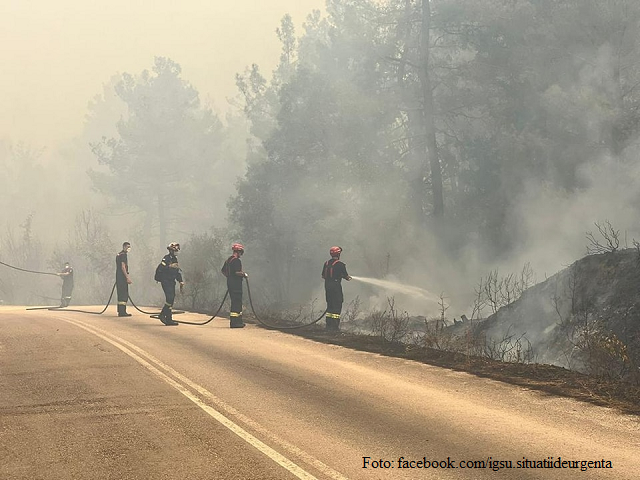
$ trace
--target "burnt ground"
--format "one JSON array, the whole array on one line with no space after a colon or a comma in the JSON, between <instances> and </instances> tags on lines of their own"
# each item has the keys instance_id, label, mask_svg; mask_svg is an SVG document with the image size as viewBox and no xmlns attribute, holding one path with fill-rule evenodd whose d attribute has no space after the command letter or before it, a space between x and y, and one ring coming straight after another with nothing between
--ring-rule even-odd
<instances>
[{"instance_id":1,"label":"burnt ground","mask_svg":"<svg viewBox=\"0 0 640 480\"><path fill-rule=\"evenodd\" d=\"M566 397L614 409L626 414L640 415L640 386L597 378L556 366L541 364L526 364L506 363L478 357L470 357L456 353L397 344L391 344L373 336L345 333L329 333L319 326L288 330L286 332L319 342L332 344L363 351L405 359L459 371L511 384L552 395Z\"/></svg>"}]
</instances>

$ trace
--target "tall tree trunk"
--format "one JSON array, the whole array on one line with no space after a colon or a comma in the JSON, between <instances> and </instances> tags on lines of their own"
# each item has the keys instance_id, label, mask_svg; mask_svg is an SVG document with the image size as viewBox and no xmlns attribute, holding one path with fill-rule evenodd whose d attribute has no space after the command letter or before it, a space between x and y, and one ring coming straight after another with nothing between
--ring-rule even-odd
<instances>
[{"instance_id":1,"label":"tall tree trunk","mask_svg":"<svg viewBox=\"0 0 640 480\"><path fill-rule=\"evenodd\" d=\"M422 19L420 49L420 77L423 101L424 129L426 139L427 155L424 166L425 171L430 167L430 173L434 216L438 218L444 216L444 208L442 175L436 136L434 116L435 114L434 108L433 93L430 75L430 29L431 19L430 0L422 0Z\"/></svg>"},{"instance_id":2,"label":"tall tree trunk","mask_svg":"<svg viewBox=\"0 0 640 480\"><path fill-rule=\"evenodd\" d=\"M401 89L402 100L406 108L407 121L405 130L407 138L407 163L409 172L410 208L416 222L423 223L425 216L425 200L426 194L425 183L426 171L424 167L424 155L420 153L426 148L423 134L424 130L423 113L414 107L416 93L411 82L407 82L406 75L406 67L409 61L410 44L412 40L412 19L414 11L413 0L405 0L404 11L404 17L399 28L398 37L400 59L397 76L397 82Z\"/></svg>"}]
</instances>

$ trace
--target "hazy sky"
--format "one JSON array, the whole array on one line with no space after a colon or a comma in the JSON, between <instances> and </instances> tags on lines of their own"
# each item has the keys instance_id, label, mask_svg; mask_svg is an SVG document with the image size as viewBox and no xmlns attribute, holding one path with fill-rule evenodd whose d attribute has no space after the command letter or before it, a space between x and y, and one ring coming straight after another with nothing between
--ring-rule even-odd
<instances>
[{"instance_id":1,"label":"hazy sky","mask_svg":"<svg viewBox=\"0 0 640 480\"><path fill-rule=\"evenodd\" d=\"M288 12L295 22L298 35L302 33L301 25L313 9L323 9L325 0L96 0L0 0L0 140L23 141L35 147L52 147L80 132L89 99L102 92L102 86L115 73L137 73L152 66L154 56L170 57L182 66L184 78L196 87L204 101L208 101L220 112L228 110L227 98L236 94L234 75L252 63L257 63L269 75L279 59L280 45L275 32L283 15Z\"/></svg>"}]
</instances>

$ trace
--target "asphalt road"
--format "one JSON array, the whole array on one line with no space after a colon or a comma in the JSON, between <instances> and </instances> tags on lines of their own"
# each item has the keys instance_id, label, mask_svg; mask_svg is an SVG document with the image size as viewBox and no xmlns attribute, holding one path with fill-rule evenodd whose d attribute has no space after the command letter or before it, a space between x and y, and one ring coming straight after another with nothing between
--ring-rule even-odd
<instances>
[{"instance_id":1,"label":"asphalt road","mask_svg":"<svg viewBox=\"0 0 640 480\"><path fill-rule=\"evenodd\" d=\"M640 478L640 423L637 417L620 415L610 410L448 370L319 343L250 325L244 329L228 329L228 321L219 318L205 326L166 327L141 313L124 319L115 316L113 306L102 316L60 311L26 311L24 307L0 307L0 479L181 479L471 479ZM207 317L185 313L179 320L200 321Z\"/></svg>"}]
</instances>

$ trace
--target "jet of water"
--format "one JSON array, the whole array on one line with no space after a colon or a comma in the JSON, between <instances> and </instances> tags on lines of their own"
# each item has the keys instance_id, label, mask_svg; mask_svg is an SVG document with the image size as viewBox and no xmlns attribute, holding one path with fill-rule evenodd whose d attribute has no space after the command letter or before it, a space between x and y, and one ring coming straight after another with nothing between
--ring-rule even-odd
<instances>
[{"instance_id":1,"label":"jet of water","mask_svg":"<svg viewBox=\"0 0 640 480\"><path fill-rule=\"evenodd\" d=\"M425 299L436 303L439 301L439 297L424 289L417 287L390 281L373 278L365 277L352 276L352 279L365 283L377 286L387 290L390 290L416 297L421 297Z\"/></svg>"}]
</instances>

